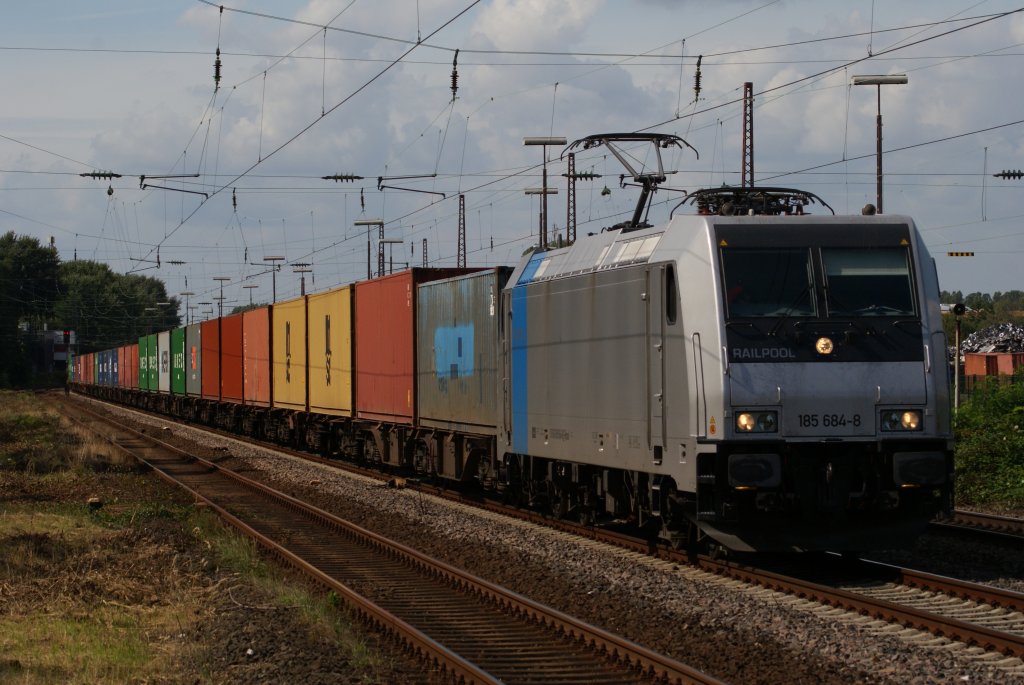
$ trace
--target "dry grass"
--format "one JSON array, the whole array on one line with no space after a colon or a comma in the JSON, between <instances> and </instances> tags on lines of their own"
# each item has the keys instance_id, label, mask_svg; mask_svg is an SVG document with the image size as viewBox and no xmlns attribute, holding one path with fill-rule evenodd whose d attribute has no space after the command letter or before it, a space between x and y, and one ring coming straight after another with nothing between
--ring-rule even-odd
<instances>
[{"instance_id":1,"label":"dry grass","mask_svg":"<svg viewBox=\"0 0 1024 685\"><path fill-rule=\"evenodd\" d=\"M110 528L109 522L90 514L84 506L36 509L41 507L20 507L0 512L0 656L0 682L30 685L46 683L118 683L160 680L188 659L195 646L183 637L203 609L203 585L196 570L175 562L160 530L143 536L131 529Z\"/></svg>"},{"instance_id":2,"label":"dry grass","mask_svg":"<svg viewBox=\"0 0 1024 685\"><path fill-rule=\"evenodd\" d=\"M24 392L0 391L0 468L38 474L69 470L102 470L133 466L133 460L84 428L64 417L48 402L45 395Z\"/></svg>"},{"instance_id":3,"label":"dry grass","mask_svg":"<svg viewBox=\"0 0 1024 685\"><path fill-rule=\"evenodd\" d=\"M264 617L273 611L264 604L287 608L283 614L300 620L287 634L298 650L307 647L320 656L325 648L363 683L396 681L392 662L371 647L329 596L297 587L293 576L263 562L252 542L237 535L210 512L195 510L159 481L142 476L110 446L62 418L38 395L0 392L0 684L227 682L222 654L225 627L217 623L246 609L235 597L257 597L253 615L240 614L243 624L274 640L275 620ZM104 505L92 511L86 501L95 495Z\"/></svg>"}]
</instances>

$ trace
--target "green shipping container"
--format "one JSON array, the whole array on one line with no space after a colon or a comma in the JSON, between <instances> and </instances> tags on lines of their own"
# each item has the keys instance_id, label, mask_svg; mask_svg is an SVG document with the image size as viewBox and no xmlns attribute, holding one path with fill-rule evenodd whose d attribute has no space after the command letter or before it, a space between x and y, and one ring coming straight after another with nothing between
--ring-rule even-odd
<instances>
[{"instance_id":1,"label":"green shipping container","mask_svg":"<svg viewBox=\"0 0 1024 685\"><path fill-rule=\"evenodd\" d=\"M159 370L158 349L157 334L151 334L146 337L147 341L147 374L148 382L147 389L154 392L158 391L159 387Z\"/></svg>"},{"instance_id":2,"label":"green shipping container","mask_svg":"<svg viewBox=\"0 0 1024 685\"><path fill-rule=\"evenodd\" d=\"M185 348L186 329L183 327L171 331L170 341L171 353L171 393L177 395L186 395L186 387Z\"/></svg>"},{"instance_id":3,"label":"green shipping container","mask_svg":"<svg viewBox=\"0 0 1024 685\"><path fill-rule=\"evenodd\" d=\"M138 341L139 348L138 363L138 382L140 390L151 390L149 385L148 362L149 358L148 351L148 336L141 336Z\"/></svg>"}]
</instances>

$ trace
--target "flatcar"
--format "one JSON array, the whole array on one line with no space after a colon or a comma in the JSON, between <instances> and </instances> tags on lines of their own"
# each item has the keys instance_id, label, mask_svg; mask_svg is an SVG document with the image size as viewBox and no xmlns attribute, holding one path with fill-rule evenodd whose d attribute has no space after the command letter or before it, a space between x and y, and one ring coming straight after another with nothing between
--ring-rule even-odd
<instances>
[{"instance_id":1,"label":"flatcar","mask_svg":"<svg viewBox=\"0 0 1024 685\"><path fill-rule=\"evenodd\" d=\"M655 226L643 221L643 209L664 172L631 173L644 192L631 220L558 249L534 250L513 269L410 270L138 340L118 355L99 353L100 373L89 355L72 366L78 390L335 455L451 482L471 483L557 515L593 522L629 521L679 545L709 543L731 550L861 550L909 545L935 515L951 510L953 477L949 385L935 267L912 219L906 216L813 214L816 195L783 188L724 188L692 193L682 203L696 210ZM682 143L673 136L629 134L583 138L582 147L649 141L659 148ZM101 370L109 359L122 360L119 376ZM125 359L138 359L138 372L124 372Z\"/></svg>"}]
</instances>

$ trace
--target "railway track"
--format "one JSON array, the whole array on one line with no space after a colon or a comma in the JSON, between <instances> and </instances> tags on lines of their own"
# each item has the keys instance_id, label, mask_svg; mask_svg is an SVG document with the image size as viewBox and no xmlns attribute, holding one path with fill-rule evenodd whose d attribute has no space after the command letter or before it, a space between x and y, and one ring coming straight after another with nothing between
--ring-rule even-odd
<instances>
[{"instance_id":1,"label":"railway track","mask_svg":"<svg viewBox=\"0 0 1024 685\"><path fill-rule=\"evenodd\" d=\"M654 545L649 541L615 531L577 524L424 484L411 481L406 486L452 500L560 530L572 535L591 539L677 563L695 566L714 575L785 594L827 609L840 609L877 632L905 631L906 637L932 647L937 643L925 641L932 636L939 642L960 643L977 658L999 664L1007 670L1024 672L1020 659L1024 656L1024 595L901 568L874 563L862 564L852 574L850 565L836 564L834 572L806 574L804 570L778 571L704 557L692 558L684 552ZM302 452L270 446L275 450L382 480L388 476L342 462L317 458ZM268 447L263 443L213 430L218 434L248 443Z\"/></svg>"},{"instance_id":2,"label":"railway track","mask_svg":"<svg viewBox=\"0 0 1024 685\"><path fill-rule=\"evenodd\" d=\"M707 570L829 607L839 608L866 618L931 635L941 639L958 642L975 651L976 656L1017 672L1024 672L1024 595L987 586L871 562L860 562L853 568L837 559L834 567L815 570L811 579L794 572L782 572L732 563L701 559L699 563Z\"/></svg>"},{"instance_id":3,"label":"railway track","mask_svg":"<svg viewBox=\"0 0 1024 685\"><path fill-rule=\"evenodd\" d=\"M956 510L951 519L932 522L930 527L939 533L982 538L989 541L1016 544L1024 544L1024 519L1001 516L965 510Z\"/></svg>"},{"instance_id":4,"label":"railway track","mask_svg":"<svg viewBox=\"0 0 1024 685\"><path fill-rule=\"evenodd\" d=\"M720 682L680 663L449 566L272 489L81 407L64 404L65 412L96 429L107 441L153 468L160 476L186 489L267 550L307 574L346 602L363 623L390 636L450 681L462 683L716 683Z\"/></svg>"}]
</instances>

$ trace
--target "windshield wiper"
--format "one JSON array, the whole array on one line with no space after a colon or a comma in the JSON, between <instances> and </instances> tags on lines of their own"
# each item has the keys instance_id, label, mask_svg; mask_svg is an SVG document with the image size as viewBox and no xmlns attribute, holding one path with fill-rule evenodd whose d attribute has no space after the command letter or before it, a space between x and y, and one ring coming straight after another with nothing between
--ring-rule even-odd
<instances>
[{"instance_id":1,"label":"windshield wiper","mask_svg":"<svg viewBox=\"0 0 1024 685\"><path fill-rule=\"evenodd\" d=\"M783 311L778 320L769 331L769 336L774 337L780 329L782 325L787 319L791 317L793 309L802 298L809 293L811 287L808 283L797 295L793 300Z\"/></svg>"}]
</instances>

